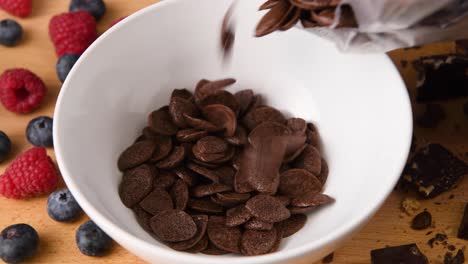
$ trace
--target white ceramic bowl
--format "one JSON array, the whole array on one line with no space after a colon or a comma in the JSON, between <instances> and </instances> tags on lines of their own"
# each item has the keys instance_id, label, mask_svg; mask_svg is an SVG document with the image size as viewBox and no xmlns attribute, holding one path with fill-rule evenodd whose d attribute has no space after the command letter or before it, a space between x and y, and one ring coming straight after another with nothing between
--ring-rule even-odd
<instances>
[{"instance_id":1,"label":"white ceramic bowl","mask_svg":"<svg viewBox=\"0 0 468 264\"><path fill-rule=\"evenodd\" d=\"M105 33L85 52L68 77L61 91L56 107L54 127L55 149L59 166L67 185L87 214L103 229L120 244L135 254L151 263L196 263L211 264L228 263L281 263L289 261L311 263L334 250L368 221L383 202L396 183L408 154L412 130L411 110L406 88L392 63L384 54L368 55L345 55L337 51L333 44L296 29L259 39L252 38L253 28L260 15L255 10L261 0L240 1L242 13L232 62L228 65L222 64L218 48L220 23L230 0L170 0L151 6L131 16ZM175 251L156 241L138 225L131 211L122 204L118 195L118 185L122 177L115 165L120 152L134 140L145 125L147 115L150 111L168 103L171 88L192 87L201 78L215 79L228 76L237 78L238 82L231 90L250 88L264 95L270 104L292 115L314 121L319 128L331 173L324 192L336 198L336 203L309 215L307 224L300 232L283 241L278 253L255 257L194 255Z\"/></svg>"}]
</instances>

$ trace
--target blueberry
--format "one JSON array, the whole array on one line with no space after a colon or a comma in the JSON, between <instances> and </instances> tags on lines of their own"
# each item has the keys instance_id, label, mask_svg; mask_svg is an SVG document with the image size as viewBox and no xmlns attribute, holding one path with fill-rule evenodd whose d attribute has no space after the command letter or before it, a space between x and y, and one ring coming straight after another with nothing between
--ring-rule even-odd
<instances>
[{"instance_id":1,"label":"blueberry","mask_svg":"<svg viewBox=\"0 0 468 264\"><path fill-rule=\"evenodd\" d=\"M5 19L0 21L0 44L7 46L13 46L17 44L21 38L22 36L23 31L21 25L16 22L16 21L9 19Z\"/></svg>"},{"instance_id":2,"label":"blueberry","mask_svg":"<svg viewBox=\"0 0 468 264\"><path fill-rule=\"evenodd\" d=\"M16 224L8 227L3 230L0 235L0 257L4 262L9 263L18 263L32 256L37 250L39 242L39 238L38 234L34 228L29 225L25 224Z\"/></svg>"},{"instance_id":3,"label":"blueberry","mask_svg":"<svg viewBox=\"0 0 468 264\"><path fill-rule=\"evenodd\" d=\"M96 20L100 20L100 19L104 14L106 12L106 8L105 3L101 0L71 0L70 6L69 7L69 11L71 12L81 10L87 11L88 12L95 17Z\"/></svg>"},{"instance_id":4,"label":"blueberry","mask_svg":"<svg viewBox=\"0 0 468 264\"><path fill-rule=\"evenodd\" d=\"M11 150L11 142L8 136L2 131L0 131L0 163L4 161L7 157Z\"/></svg>"},{"instance_id":5,"label":"blueberry","mask_svg":"<svg viewBox=\"0 0 468 264\"><path fill-rule=\"evenodd\" d=\"M63 189L54 192L49 195L47 202L47 211L49 216L53 219L60 222L70 222L77 219L81 214L82 210L81 208L68 189Z\"/></svg>"},{"instance_id":6,"label":"blueberry","mask_svg":"<svg viewBox=\"0 0 468 264\"><path fill-rule=\"evenodd\" d=\"M44 116L40 116L30 121L26 129L26 134L28 141L32 144L36 146L51 147L53 146L53 134L52 136L53 119L49 117Z\"/></svg>"},{"instance_id":7,"label":"blueberry","mask_svg":"<svg viewBox=\"0 0 468 264\"><path fill-rule=\"evenodd\" d=\"M59 78L62 82L64 82L67 76L74 65L79 58L79 55L75 54L65 54L59 59L56 65L56 68L57 74Z\"/></svg>"},{"instance_id":8,"label":"blueberry","mask_svg":"<svg viewBox=\"0 0 468 264\"><path fill-rule=\"evenodd\" d=\"M81 225L78 229L76 233L76 242L79 249L84 255L91 256L102 256L107 253L110 248L112 244L112 239L103 231L92 221L90 220Z\"/></svg>"}]
</instances>

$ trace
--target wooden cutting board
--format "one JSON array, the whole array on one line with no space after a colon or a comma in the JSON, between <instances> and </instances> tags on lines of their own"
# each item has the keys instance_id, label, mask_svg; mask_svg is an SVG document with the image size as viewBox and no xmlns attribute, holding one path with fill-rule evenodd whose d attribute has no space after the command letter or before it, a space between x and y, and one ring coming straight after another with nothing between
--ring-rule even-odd
<instances>
[{"instance_id":1,"label":"wooden cutting board","mask_svg":"<svg viewBox=\"0 0 468 264\"><path fill-rule=\"evenodd\" d=\"M25 38L19 46L12 48L0 47L0 72L10 68L23 67L32 70L44 80L49 90L46 100L38 110L30 114L21 116L13 114L0 107L0 129L6 132L13 142L13 157L31 147L25 137L25 127L32 118L41 115L53 116L54 105L61 85L56 76L55 65L57 58L48 36L48 23L52 15L67 11L69 0L44 1L34 0L33 15L25 19L16 19L24 26ZM27 263L47 264L64 263L142 263L144 262L116 244L109 255L101 258L94 258L81 255L75 244L74 236L79 224L87 220L84 215L77 223L65 224L55 222L48 217L45 209L47 196L24 201L17 201L0 198L0 229L15 223L29 223L39 231L41 241L39 253ZM446 250L440 245L430 249L425 242L433 236L425 234L430 230L415 231L408 228L411 218L402 214L400 208L402 199L411 195L397 192L393 192L379 212L372 218L369 224L335 253L334 263L370 263L369 253L371 249L407 243L416 243L430 258L432 263L440 263ZM443 104L449 116L437 129L426 129L414 128L419 145L425 142L436 142L443 143L466 161L468 145L468 123L461 112L461 99ZM421 210L426 208L433 214L435 225L430 231L447 233L450 237L449 242L459 247L468 242L455 239L455 233L462 216L463 203L468 202L468 179L465 178L453 192L443 194L435 199L422 201ZM452 52L454 48L451 43L431 45L420 49L400 50L389 53L399 69L413 98L416 79L416 73L409 62L404 68L405 61L410 62L422 55L437 54ZM120 0L106 0L108 11L99 24L99 32L105 31L113 20L130 14L142 8L158 1L154 0L140 0L136 1ZM11 16L0 10L0 20ZM0 166L1 173L12 158ZM49 154L54 157L53 149L49 149ZM415 110L419 112L420 106L414 105ZM450 194L454 195L453 199L448 198Z\"/></svg>"}]
</instances>

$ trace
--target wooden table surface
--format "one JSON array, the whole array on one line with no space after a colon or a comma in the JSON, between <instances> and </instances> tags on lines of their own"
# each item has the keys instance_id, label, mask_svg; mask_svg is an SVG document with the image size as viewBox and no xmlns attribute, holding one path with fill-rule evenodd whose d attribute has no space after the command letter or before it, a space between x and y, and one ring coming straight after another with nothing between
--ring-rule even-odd
<instances>
[{"instance_id":1,"label":"wooden table surface","mask_svg":"<svg viewBox=\"0 0 468 264\"><path fill-rule=\"evenodd\" d=\"M69 0L42 1L34 0L33 14L25 19L17 19L23 26L25 33L24 39L19 46L12 48L0 47L0 73L9 68L23 67L32 70L44 80L49 90L46 100L38 110L26 115L15 115L0 107L0 129L6 132L13 142L13 153L9 161L0 164L0 173L4 171L8 163L19 153L31 147L25 136L25 127L32 118L41 115L53 116L55 101L61 86L55 71L56 56L48 35L48 22L53 15L67 11ZM88 219L84 216L77 223L65 224L55 222L48 217L45 209L47 196L23 201L18 201L0 198L0 229L12 224L24 222L30 224L36 228L40 235L41 240L39 253L27 263L53 264L58 263L142 263L144 262L116 244L108 256L100 258L86 257L79 252L75 244L74 235L78 225ZM417 243L430 259L432 263L442 263L443 254L448 250L439 245L430 250L426 242L431 236L426 234L430 230L414 231L409 228L411 218L402 214L400 208L402 199L411 195L394 191L384 205L367 226L335 253L334 263L370 263L369 253L371 249L408 243ZM463 203L468 202L468 180L466 176L457 188L434 199L422 201L421 210L427 208L433 215L435 224L431 231L449 234L449 242L461 248L467 242L454 238L462 215ZM419 145L429 142L439 142L447 146L466 161L468 145L468 127L461 110L461 100L442 104L450 117L436 129L426 129L414 128ZM405 68L400 61L411 61L422 55L450 53L455 49L451 43L429 45L421 49L397 50L390 54L402 73L410 93L414 98L414 89L417 75L409 62ZM99 24L99 32L105 31L112 21L158 1L156 0L140 0L136 1L120 0L106 0L108 11ZM0 20L11 16L0 10ZM421 106L414 105L415 112L420 111ZM53 157L53 150L49 148L49 154ZM453 199L448 198L451 193L455 195Z\"/></svg>"}]
</instances>

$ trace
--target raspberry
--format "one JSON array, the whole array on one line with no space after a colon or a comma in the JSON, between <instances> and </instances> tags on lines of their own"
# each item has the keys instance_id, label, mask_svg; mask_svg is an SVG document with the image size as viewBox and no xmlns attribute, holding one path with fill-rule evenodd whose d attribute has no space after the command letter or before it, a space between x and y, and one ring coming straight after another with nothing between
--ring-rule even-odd
<instances>
[{"instance_id":1,"label":"raspberry","mask_svg":"<svg viewBox=\"0 0 468 264\"><path fill-rule=\"evenodd\" d=\"M8 198L21 199L32 197L52 192L56 187L59 179L57 170L51 159L47 156L46 149L42 147L34 147L18 156L9 166L6 170L3 176L0 177L0 194Z\"/></svg>"},{"instance_id":2,"label":"raspberry","mask_svg":"<svg viewBox=\"0 0 468 264\"><path fill-rule=\"evenodd\" d=\"M96 24L94 17L87 12L82 10L70 13L64 13L53 17L49 24L49 34L51 39L55 46L56 52L59 57L67 53L78 54L82 54L97 37Z\"/></svg>"},{"instance_id":3,"label":"raspberry","mask_svg":"<svg viewBox=\"0 0 468 264\"><path fill-rule=\"evenodd\" d=\"M5 71L0 77L0 102L10 111L21 114L30 112L38 107L44 99L47 89L43 81L33 73L25 69L11 69Z\"/></svg>"},{"instance_id":4,"label":"raspberry","mask_svg":"<svg viewBox=\"0 0 468 264\"><path fill-rule=\"evenodd\" d=\"M13 15L20 17L25 17L29 15L30 15L32 7L31 0L0 0L0 9L2 9L8 12Z\"/></svg>"}]
</instances>

